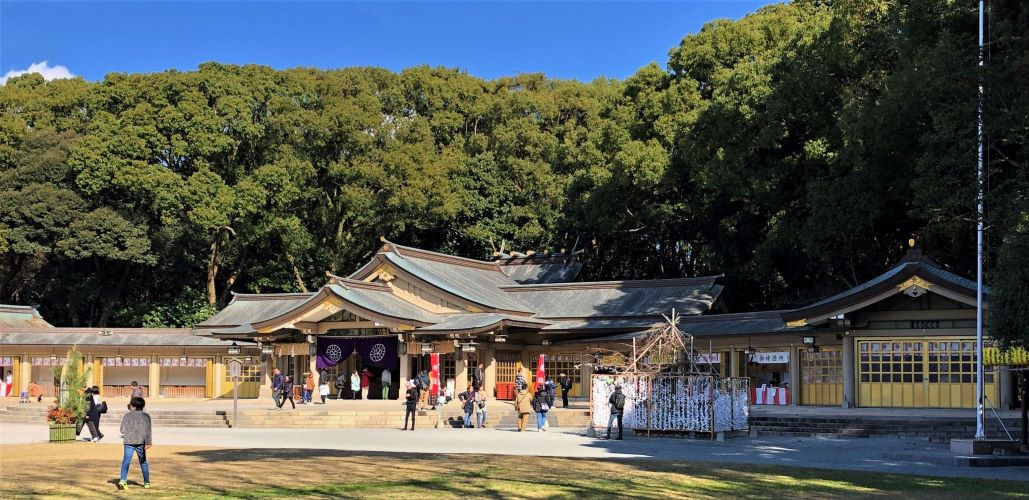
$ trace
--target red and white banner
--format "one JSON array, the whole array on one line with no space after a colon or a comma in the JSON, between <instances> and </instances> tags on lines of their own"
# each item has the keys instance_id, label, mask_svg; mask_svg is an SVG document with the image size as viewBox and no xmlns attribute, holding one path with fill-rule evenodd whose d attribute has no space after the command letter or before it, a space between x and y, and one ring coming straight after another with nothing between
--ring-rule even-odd
<instances>
[{"instance_id":1,"label":"red and white banner","mask_svg":"<svg viewBox=\"0 0 1029 500\"><path fill-rule=\"evenodd\" d=\"M430 372L430 394L436 396L440 395L440 366L439 353L430 353L430 363L431 367Z\"/></svg>"},{"instance_id":2,"label":"red and white banner","mask_svg":"<svg viewBox=\"0 0 1029 500\"><path fill-rule=\"evenodd\" d=\"M537 386L542 386L545 381L545 355L540 353L538 360L535 382Z\"/></svg>"},{"instance_id":3,"label":"red and white banner","mask_svg":"<svg viewBox=\"0 0 1029 500\"><path fill-rule=\"evenodd\" d=\"M751 387L752 404L759 405L789 405L791 401L789 388L773 387Z\"/></svg>"}]
</instances>

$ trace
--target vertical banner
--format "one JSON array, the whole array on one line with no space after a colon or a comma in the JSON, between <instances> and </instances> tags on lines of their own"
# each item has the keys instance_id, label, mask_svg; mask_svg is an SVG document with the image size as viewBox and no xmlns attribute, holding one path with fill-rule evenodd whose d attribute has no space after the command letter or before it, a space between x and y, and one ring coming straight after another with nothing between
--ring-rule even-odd
<instances>
[{"instance_id":1,"label":"vertical banner","mask_svg":"<svg viewBox=\"0 0 1029 500\"><path fill-rule=\"evenodd\" d=\"M543 385L545 381L545 365L544 367L545 359L545 354L539 354L538 362L535 382L538 387Z\"/></svg>"},{"instance_id":2,"label":"vertical banner","mask_svg":"<svg viewBox=\"0 0 1029 500\"><path fill-rule=\"evenodd\" d=\"M430 394L437 397L440 393L440 366L439 353L430 353L430 360L431 367L430 374Z\"/></svg>"}]
</instances>

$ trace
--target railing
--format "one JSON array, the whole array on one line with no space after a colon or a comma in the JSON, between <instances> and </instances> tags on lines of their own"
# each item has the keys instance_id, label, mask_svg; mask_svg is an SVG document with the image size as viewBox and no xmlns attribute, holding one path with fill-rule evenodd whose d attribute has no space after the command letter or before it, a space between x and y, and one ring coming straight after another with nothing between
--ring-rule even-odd
<instances>
[{"instance_id":1,"label":"railing","mask_svg":"<svg viewBox=\"0 0 1029 500\"><path fill-rule=\"evenodd\" d=\"M206 386L190 386L168 385L161 385L161 392L165 398L206 398Z\"/></svg>"}]
</instances>

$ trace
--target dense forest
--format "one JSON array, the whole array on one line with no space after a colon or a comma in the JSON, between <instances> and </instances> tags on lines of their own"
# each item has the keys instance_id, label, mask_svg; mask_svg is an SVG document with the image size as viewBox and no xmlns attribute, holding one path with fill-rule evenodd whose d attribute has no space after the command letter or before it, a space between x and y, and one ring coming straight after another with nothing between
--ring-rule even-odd
<instances>
[{"instance_id":1,"label":"dense forest","mask_svg":"<svg viewBox=\"0 0 1029 500\"><path fill-rule=\"evenodd\" d=\"M1029 213L1029 4L1016 0L991 1L986 66L977 70L977 14L975 2L855 0L830 2L799 0L766 7L738 21L713 21L671 49L666 66L651 63L626 80L562 81L531 73L488 81L450 68L414 67L398 73L376 68L317 69L203 64L197 71L107 75L103 81L43 80L38 74L19 76L0 88L0 303L39 305L44 316L58 325L191 325L211 314L236 292L304 291L319 287L328 272L347 274L371 256L382 236L399 243L485 260L501 242L515 250L583 249L584 279L660 278L722 274L730 310L789 307L850 287L885 270L902 256L909 237L939 263L963 275L975 275L976 108L979 77L985 84L984 113L987 127L989 280L1005 290L1026 290ZM1025 301L1009 301L1009 307L1025 311Z\"/></svg>"}]
</instances>

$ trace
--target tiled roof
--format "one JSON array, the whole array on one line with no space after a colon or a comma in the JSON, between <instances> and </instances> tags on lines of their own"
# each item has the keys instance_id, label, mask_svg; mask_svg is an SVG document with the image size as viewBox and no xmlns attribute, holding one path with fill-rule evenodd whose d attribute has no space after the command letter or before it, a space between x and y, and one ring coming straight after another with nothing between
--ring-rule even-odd
<instances>
[{"instance_id":1,"label":"tiled roof","mask_svg":"<svg viewBox=\"0 0 1029 500\"><path fill-rule=\"evenodd\" d=\"M312 297L315 293L285 293L281 294L235 294L231 302L214 316L201 323L198 327L232 327L247 324L257 323L271 319L290 311L303 304Z\"/></svg>"},{"instance_id":2,"label":"tiled roof","mask_svg":"<svg viewBox=\"0 0 1029 500\"><path fill-rule=\"evenodd\" d=\"M659 316L670 313L673 308L681 315L697 315L706 312L717 299L723 287L716 285L714 277L690 279L622 281L509 286L502 289L526 304L535 311L538 318L587 318L594 317Z\"/></svg>"},{"instance_id":3,"label":"tiled roof","mask_svg":"<svg viewBox=\"0 0 1029 500\"><path fill-rule=\"evenodd\" d=\"M9 345L71 345L94 346L163 346L186 347L226 347L225 342L184 328L178 329L114 328L71 328L51 327L49 328L8 328L0 332L0 344ZM100 331L111 332L108 336Z\"/></svg>"},{"instance_id":4,"label":"tiled roof","mask_svg":"<svg viewBox=\"0 0 1029 500\"><path fill-rule=\"evenodd\" d=\"M720 335L748 335L790 333L801 333L810 329L806 327L787 327L782 317L783 311L764 311L752 313L718 314L703 316L681 316L678 325L682 331L698 337ZM648 328L643 328L638 331L571 340L567 342L581 343L586 342L614 342L630 340L644 332ZM664 323L663 319L649 326L654 328Z\"/></svg>"},{"instance_id":5,"label":"tiled roof","mask_svg":"<svg viewBox=\"0 0 1029 500\"><path fill-rule=\"evenodd\" d=\"M439 323L417 329L418 332L430 332L434 333L449 332L476 332L490 330L503 326L518 326L532 328L542 328L550 324L549 322L520 316L492 313L474 313L472 314L454 314L448 315Z\"/></svg>"},{"instance_id":6,"label":"tiled roof","mask_svg":"<svg viewBox=\"0 0 1029 500\"><path fill-rule=\"evenodd\" d=\"M11 327L50 327L51 325L45 321L35 308L31 306L6 305L0 304L0 328Z\"/></svg>"}]
</instances>

